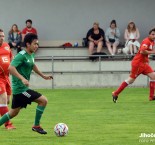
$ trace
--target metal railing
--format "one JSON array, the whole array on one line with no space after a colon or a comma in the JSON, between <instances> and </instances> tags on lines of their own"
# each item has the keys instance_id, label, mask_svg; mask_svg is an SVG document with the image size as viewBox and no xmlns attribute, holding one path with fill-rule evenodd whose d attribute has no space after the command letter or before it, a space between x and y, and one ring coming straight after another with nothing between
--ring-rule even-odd
<instances>
[{"instance_id":1,"label":"metal railing","mask_svg":"<svg viewBox=\"0 0 155 145\"><path fill-rule=\"evenodd\" d=\"M126 71L122 70L109 70L111 71L106 70L102 70L101 67L101 62L103 61L107 61L124 60L128 60L128 61L132 59L134 57L131 55L113 55L115 56L107 55L88 55L90 56L86 55L88 56L38 56L34 59L39 60L47 60L51 61L51 68L52 68L51 72L45 72L47 73L51 73L53 77L54 77L55 72L56 73L62 73L60 74L67 73L90 73L88 74L97 73L107 73L105 74L110 73L110 74L117 73L127 73L131 72L127 70ZM98 70L90 71L91 70L81 71L83 70L79 71L69 71L71 70L65 71L55 71L54 69L54 65L55 61L61 60L65 61L70 60L87 60L91 62L90 57L95 57L98 59L96 60L98 63ZM52 88L54 88L54 79L52 81Z\"/></svg>"}]
</instances>

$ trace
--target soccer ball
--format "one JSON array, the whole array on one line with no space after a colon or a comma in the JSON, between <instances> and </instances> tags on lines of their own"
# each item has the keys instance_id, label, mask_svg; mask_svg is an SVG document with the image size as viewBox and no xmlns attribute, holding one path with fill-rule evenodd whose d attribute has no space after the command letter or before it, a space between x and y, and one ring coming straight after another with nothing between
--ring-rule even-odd
<instances>
[{"instance_id":1,"label":"soccer ball","mask_svg":"<svg viewBox=\"0 0 155 145\"><path fill-rule=\"evenodd\" d=\"M59 123L55 125L54 130L55 134L60 137L64 136L68 134L68 126L64 123Z\"/></svg>"}]
</instances>

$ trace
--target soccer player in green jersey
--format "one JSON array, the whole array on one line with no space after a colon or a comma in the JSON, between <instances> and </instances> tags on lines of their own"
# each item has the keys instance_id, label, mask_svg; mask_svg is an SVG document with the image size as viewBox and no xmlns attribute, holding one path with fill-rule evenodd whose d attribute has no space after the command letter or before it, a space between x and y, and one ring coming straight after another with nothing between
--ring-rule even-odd
<instances>
[{"instance_id":1,"label":"soccer player in green jersey","mask_svg":"<svg viewBox=\"0 0 155 145\"><path fill-rule=\"evenodd\" d=\"M38 68L35 64L34 61L34 53L38 48L38 38L36 34L29 33L25 36L24 41L24 43L26 47L26 49L19 52L15 57L11 63L10 67L9 65L9 70L12 75L12 84L13 94L12 105L11 110L0 118L0 126L12 118L16 116L19 112L21 108L26 108L27 106L27 104L32 104L30 103L35 102L38 104L36 109L36 113L34 125L33 124L32 130L37 132L41 134L47 134L47 133L40 125L40 120L47 104L47 100L46 97L39 93L29 88L29 83L30 77L32 70L46 80L50 80L54 78L51 76L44 75Z\"/></svg>"}]
</instances>

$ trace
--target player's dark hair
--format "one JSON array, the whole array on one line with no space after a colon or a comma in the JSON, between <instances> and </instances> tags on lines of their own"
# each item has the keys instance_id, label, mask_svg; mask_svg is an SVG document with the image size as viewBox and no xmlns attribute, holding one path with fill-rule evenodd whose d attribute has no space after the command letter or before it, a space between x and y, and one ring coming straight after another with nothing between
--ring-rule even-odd
<instances>
[{"instance_id":1,"label":"player's dark hair","mask_svg":"<svg viewBox=\"0 0 155 145\"><path fill-rule=\"evenodd\" d=\"M24 42L25 47L27 42L28 43L30 44L34 41L32 40L38 39L38 36L37 35L32 33L29 33L25 35Z\"/></svg>"},{"instance_id":2,"label":"player's dark hair","mask_svg":"<svg viewBox=\"0 0 155 145\"><path fill-rule=\"evenodd\" d=\"M28 22L32 24L32 20L30 19L28 19L28 21L27 19L25 23L27 24L27 22Z\"/></svg>"},{"instance_id":3,"label":"player's dark hair","mask_svg":"<svg viewBox=\"0 0 155 145\"><path fill-rule=\"evenodd\" d=\"M4 32L1 28L0 31L0 32Z\"/></svg>"},{"instance_id":4,"label":"player's dark hair","mask_svg":"<svg viewBox=\"0 0 155 145\"><path fill-rule=\"evenodd\" d=\"M154 28L150 30L149 33L150 34L153 32L155 32L155 28Z\"/></svg>"}]
</instances>

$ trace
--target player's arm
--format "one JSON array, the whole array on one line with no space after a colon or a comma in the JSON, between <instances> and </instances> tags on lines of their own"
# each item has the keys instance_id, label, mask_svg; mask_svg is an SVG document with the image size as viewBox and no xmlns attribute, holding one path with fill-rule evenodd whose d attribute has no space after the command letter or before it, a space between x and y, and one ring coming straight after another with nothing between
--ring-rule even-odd
<instances>
[{"instance_id":1,"label":"player's arm","mask_svg":"<svg viewBox=\"0 0 155 145\"><path fill-rule=\"evenodd\" d=\"M16 77L22 81L24 85L29 86L29 81L27 80L19 73L18 72L15 66L10 65L8 69L9 69L10 74L11 74Z\"/></svg>"},{"instance_id":2,"label":"player's arm","mask_svg":"<svg viewBox=\"0 0 155 145\"><path fill-rule=\"evenodd\" d=\"M140 49L140 53L144 55L146 55L155 54L155 50L154 49L150 50L148 50L148 49L150 45L149 43L143 43Z\"/></svg>"},{"instance_id":3,"label":"player's arm","mask_svg":"<svg viewBox=\"0 0 155 145\"><path fill-rule=\"evenodd\" d=\"M33 70L33 71L39 75L46 80L54 79L53 78L51 75L49 76L43 74L34 63Z\"/></svg>"},{"instance_id":4,"label":"player's arm","mask_svg":"<svg viewBox=\"0 0 155 145\"><path fill-rule=\"evenodd\" d=\"M139 53L146 55L155 54L155 50L150 51L146 50L144 50Z\"/></svg>"}]
</instances>

